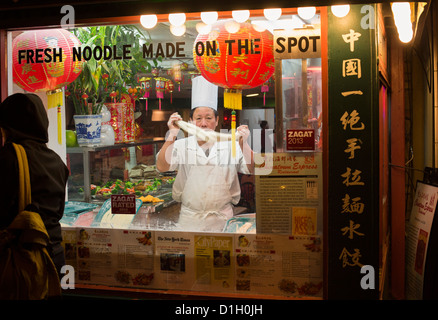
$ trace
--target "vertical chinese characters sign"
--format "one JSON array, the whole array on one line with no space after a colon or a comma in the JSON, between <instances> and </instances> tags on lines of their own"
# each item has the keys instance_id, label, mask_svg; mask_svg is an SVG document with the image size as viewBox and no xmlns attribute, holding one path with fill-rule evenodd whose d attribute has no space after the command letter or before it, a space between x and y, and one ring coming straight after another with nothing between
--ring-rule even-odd
<instances>
[{"instance_id":1,"label":"vertical chinese characters sign","mask_svg":"<svg viewBox=\"0 0 438 320\"><path fill-rule=\"evenodd\" d=\"M372 299L378 297L379 243L378 184L378 127L377 72L375 33L374 25L369 24L370 12L367 17L361 12L361 5L353 5L348 15L340 19L328 12L328 54L329 154L329 171L328 246L328 289L327 294L329 299ZM360 281L365 275L360 272L363 265L371 265L374 269L374 290L363 286ZM367 19L367 23L363 23L362 19Z\"/></svg>"}]
</instances>

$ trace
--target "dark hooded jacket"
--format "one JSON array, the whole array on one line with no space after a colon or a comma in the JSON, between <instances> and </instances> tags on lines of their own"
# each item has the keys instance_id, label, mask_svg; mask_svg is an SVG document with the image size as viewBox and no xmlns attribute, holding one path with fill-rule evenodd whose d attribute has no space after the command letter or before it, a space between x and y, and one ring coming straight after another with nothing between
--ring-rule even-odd
<instances>
[{"instance_id":1,"label":"dark hooded jacket","mask_svg":"<svg viewBox=\"0 0 438 320\"><path fill-rule=\"evenodd\" d=\"M18 213L18 165L16 153L13 147L12 142L22 145L27 153L30 175L32 204L36 212L40 214L50 237L51 248L58 247L62 239L59 221L62 217L65 203L65 190L69 172L61 158L52 150L47 147L48 137L48 120L46 111L40 98L34 94L18 94L10 95L0 105L0 127L6 129L7 133L5 146L0 148L0 229L8 226Z\"/></svg>"}]
</instances>

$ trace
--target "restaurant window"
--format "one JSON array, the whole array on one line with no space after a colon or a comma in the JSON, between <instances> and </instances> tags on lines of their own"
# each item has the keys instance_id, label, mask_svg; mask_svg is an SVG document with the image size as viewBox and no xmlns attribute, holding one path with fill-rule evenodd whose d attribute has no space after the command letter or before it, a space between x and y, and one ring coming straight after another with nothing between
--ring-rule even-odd
<instances>
[{"instance_id":1,"label":"restaurant window","mask_svg":"<svg viewBox=\"0 0 438 320\"><path fill-rule=\"evenodd\" d=\"M156 279L143 277L142 281L158 288L182 289L189 281L183 274L194 268L193 255L196 260L196 283L191 286L193 290L205 290L207 282L210 290L262 293L267 288L270 294L322 296L322 241L323 219L322 118L321 26L319 13L308 19L300 18L295 9L283 9L280 19L271 22L263 16L263 10L250 11L250 17L239 23L232 19L231 12L219 12L218 27L202 23L198 14L188 14L182 26L172 26L167 15L160 15L155 27L147 29L137 21L125 25L109 24L101 26L77 27L69 30L74 46L63 47L63 53L74 52L76 61L70 66L51 63L52 71L69 67L83 69L75 80L60 87L61 103L53 102L53 88L38 93L48 107L50 137L49 146L64 158L70 169L65 214L61 221L66 233L71 232L83 240L80 246L99 251L96 230L102 228L110 231L114 243L137 245L136 240L128 239L132 232L145 245L156 244L147 253L160 259L160 267L147 265L148 275L155 274ZM232 211L219 232L180 228L181 197L175 200L174 187L182 168L163 172L157 171L157 155L169 135L167 122L172 113L178 112L185 124L191 124L192 90L195 80L200 76L217 86L217 132L232 137L232 120L236 126L245 125L249 128L248 144L254 152L254 173L234 172L240 195L233 200ZM53 29L46 29L40 43L50 41L53 49L61 46ZM14 45L29 50L20 30L9 33ZM23 67L13 67L13 78L25 74L27 83L39 81L38 77L30 78ZM83 112L103 115L101 119L78 124ZM253 275L245 274L250 257L266 265L254 266ZM25 91L25 84L15 80L11 93ZM257 283L255 274L270 271L269 277ZM180 130L176 141L189 137L194 133ZM210 264L214 260L215 279L210 279ZM90 253L78 250L76 258L80 260ZM187 241L174 250L169 248L181 239ZM115 282L122 285L124 273L120 271ZM101 139L85 142L98 131ZM271 273L279 268L283 271L278 278ZM28 65L28 51L24 51L22 59ZM83 276L84 283L100 283L88 278ZM85 133L85 128L99 126L89 133ZM202 284L203 271L208 279ZM211 255L212 261L201 260ZM240 148L238 141L232 148ZM307 267L298 266L302 261ZM228 280L235 279L234 286ZM132 286L142 285L130 282Z\"/></svg>"},{"instance_id":2,"label":"restaurant window","mask_svg":"<svg viewBox=\"0 0 438 320\"><path fill-rule=\"evenodd\" d=\"M172 200L172 186L177 172L158 173L155 169L156 156L162 145L167 132L167 121L171 113L177 112L188 122L191 107L193 79L202 76L217 85L217 104L218 124L215 130L230 135L231 112L236 111L236 125L246 124L251 133L247 142L255 153L256 175L238 173L241 197L233 206L235 220L243 213L251 218L251 230L255 231L256 225L271 232L292 233L293 208L315 207L309 211L315 225L322 220L321 133L322 119L320 37L320 24L319 13L306 21L292 10L283 10L281 18L275 21L267 21L261 12L256 12L243 23L238 23L225 13L221 13L215 28L189 15L180 28L166 21L168 16L160 16L155 27L148 29L140 24L93 26L62 30L49 29L32 31L38 39L34 44L20 31L12 32L14 52L21 61L14 61L13 92L21 92L34 86L42 80L42 71L37 69L45 66L54 82L59 75L55 72L81 72L74 81L56 87L64 92L63 109L51 105L53 88L49 85L39 94L48 105L51 135L50 145L65 157L71 171L68 186L68 200L100 205L116 194L134 195L150 207L159 210ZM87 125L76 124L86 114L103 114L100 122L101 140L87 142L81 133ZM279 180L286 193L294 195L288 199L266 199L264 176ZM33 60L32 49L45 47L53 49L34 59L54 59L49 63L36 65L31 76L22 65L29 66ZM274 208L273 202L283 203L275 205L288 207L285 214L277 214L268 210L270 218L256 220L256 212L260 209L260 217L268 207ZM226 96L229 91L238 93L242 108L226 107ZM155 227L176 228L177 217L167 217L167 222L159 220ZM56 50L61 48L65 59L73 59L72 64L56 62ZM281 220L282 227L278 229L267 220ZM179 137L188 136L182 129ZM308 172L310 168L318 168L313 172ZM70 39L62 40L69 33ZM58 117L59 110L64 119Z\"/></svg>"}]
</instances>

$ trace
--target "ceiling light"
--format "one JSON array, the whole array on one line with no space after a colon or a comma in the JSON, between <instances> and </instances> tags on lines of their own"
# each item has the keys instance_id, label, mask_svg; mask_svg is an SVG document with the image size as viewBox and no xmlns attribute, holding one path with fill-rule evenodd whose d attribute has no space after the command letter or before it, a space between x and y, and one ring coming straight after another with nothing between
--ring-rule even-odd
<instances>
[{"instance_id":1,"label":"ceiling light","mask_svg":"<svg viewBox=\"0 0 438 320\"><path fill-rule=\"evenodd\" d=\"M240 24L234 21L228 21L225 25L225 29L230 33L236 33L240 28Z\"/></svg>"},{"instance_id":2,"label":"ceiling light","mask_svg":"<svg viewBox=\"0 0 438 320\"><path fill-rule=\"evenodd\" d=\"M264 15L267 20L273 21L278 20L281 16L282 12L281 8L274 8L272 9L264 9Z\"/></svg>"},{"instance_id":3,"label":"ceiling light","mask_svg":"<svg viewBox=\"0 0 438 320\"><path fill-rule=\"evenodd\" d=\"M248 10L234 10L236 11L232 11L232 16L235 21L241 23L245 22L249 19L250 15L250 11Z\"/></svg>"},{"instance_id":4,"label":"ceiling light","mask_svg":"<svg viewBox=\"0 0 438 320\"><path fill-rule=\"evenodd\" d=\"M216 22L218 18L218 13L214 11L210 11L212 12L201 12L201 19L204 23L208 25L208 24L212 24Z\"/></svg>"},{"instance_id":5,"label":"ceiling light","mask_svg":"<svg viewBox=\"0 0 438 320\"><path fill-rule=\"evenodd\" d=\"M169 14L168 19L169 17L169 22L174 26L181 26L185 23L186 19L186 15L183 13L172 13L174 14Z\"/></svg>"},{"instance_id":6,"label":"ceiling light","mask_svg":"<svg viewBox=\"0 0 438 320\"><path fill-rule=\"evenodd\" d=\"M170 28L171 33L176 36L181 36L185 33L186 29L186 27L185 25L177 26L171 25Z\"/></svg>"},{"instance_id":7,"label":"ceiling light","mask_svg":"<svg viewBox=\"0 0 438 320\"><path fill-rule=\"evenodd\" d=\"M252 20L251 23L255 31L256 30L258 32L262 32L266 30L268 27L268 22L265 20Z\"/></svg>"},{"instance_id":8,"label":"ceiling light","mask_svg":"<svg viewBox=\"0 0 438 320\"><path fill-rule=\"evenodd\" d=\"M304 22L303 20L296 15L292 15L291 22L290 20L291 27L289 28L296 29L304 28L305 23Z\"/></svg>"},{"instance_id":9,"label":"ceiling light","mask_svg":"<svg viewBox=\"0 0 438 320\"><path fill-rule=\"evenodd\" d=\"M399 38L401 42L405 43L409 43L413 38L413 32L412 28L406 28L403 30L398 30Z\"/></svg>"},{"instance_id":10,"label":"ceiling light","mask_svg":"<svg viewBox=\"0 0 438 320\"><path fill-rule=\"evenodd\" d=\"M196 29L199 34L207 34L211 31L211 27L212 28L210 24L206 24L202 22L200 22L196 24Z\"/></svg>"},{"instance_id":11,"label":"ceiling light","mask_svg":"<svg viewBox=\"0 0 438 320\"><path fill-rule=\"evenodd\" d=\"M154 27L157 23L158 20L156 15L141 15L140 20L140 22L144 28L150 29Z\"/></svg>"},{"instance_id":12,"label":"ceiling light","mask_svg":"<svg viewBox=\"0 0 438 320\"><path fill-rule=\"evenodd\" d=\"M407 43L411 41L413 37L413 32L411 18L411 12L410 3L406 2L395 2L391 4L392 13L393 11L394 20L399 36L400 42Z\"/></svg>"},{"instance_id":13,"label":"ceiling light","mask_svg":"<svg viewBox=\"0 0 438 320\"><path fill-rule=\"evenodd\" d=\"M313 18L316 13L316 7L299 7L298 9L298 13L299 17L303 19L304 20L309 20Z\"/></svg>"},{"instance_id":14,"label":"ceiling light","mask_svg":"<svg viewBox=\"0 0 438 320\"><path fill-rule=\"evenodd\" d=\"M408 21L410 21L411 12L410 5L409 3L395 2L397 3L392 3L391 8L393 13L395 25L398 27L396 28L402 27Z\"/></svg>"},{"instance_id":15,"label":"ceiling light","mask_svg":"<svg viewBox=\"0 0 438 320\"><path fill-rule=\"evenodd\" d=\"M350 10L350 6L348 5L333 5L335 6L331 6L331 10L334 15L339 18L345 17L349 12Z\"/></svg>"}]
</instances>

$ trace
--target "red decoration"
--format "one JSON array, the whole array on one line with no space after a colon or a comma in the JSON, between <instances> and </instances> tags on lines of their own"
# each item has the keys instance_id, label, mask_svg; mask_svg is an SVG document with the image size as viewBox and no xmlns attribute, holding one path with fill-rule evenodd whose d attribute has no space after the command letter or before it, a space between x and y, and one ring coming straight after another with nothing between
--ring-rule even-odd
<instances>
[{"instance_id":1,"label":"red decoration","mask_svg":"<svg viewBox=\"0 0 438 320\"><path fill-rule=\"evenodd\" d=\"M165 86L166 90L170 93L171 97L171 104L173 103L172 100L172 94L174 90L174 83L170 80L168 79L165 84Z\"/></svg>"},{"instance_id":2,"label":"red decoration","mask_svg":"<svg viewBox=\"0 0 438 320\"><path fill-rule=\"evenodd\" d=\"M261 91L263 94L263 104L265 107L265 102L266 92L270 91L269 90L269 87L267 83L264 83L261 87Z\"/></svg>"},{"instance_id":3,"label":"red decoration","mask_svg":"<svg viewBox=\"0 0 438 320\"><path fill-rule=\"evenodd\" d=\"M110 99L111 97L113 103L116 103L117 92L113 91L112 91L109 96L110 96Z\"/></svg>"},{"instance_id":4,"label":"red decoration","mask_svg":"<svg viewBox=\"0 0 438 320\"><path fill-rule=\"evenodd\" d=\"M75 80L82 70L82 61L73 61L72 56L73 47L77 47L81 45L80 41L71 33L64 29L47 29L47 30L25 31L14 39L12 52L13 60L13 79L15 83L23 89L30 92L46 92L60 89ZM44 54L45 51L50 54L51 62L44 62L44 60L48 61L49 56Z\"/></svg>"},{"instance_id":5,"label":"red decoration","mask_svg":"<svg viewBox=\"0 0 438 320\"><path fill-rule=\"evenodd\" d=\"M147 99L146 100L146 106L145 108L147 112L148 108L148 99L150 95L151 84L150 82L151 78L143 77L139 80L141 84L141 86L144 90L144 93L143 98Z\"/></svg>"},{"instance_id":6,"label":"red decoration","mask_svg":"<svg viewBox=\"0 0 438 320\"><path fill-rule=\"evenodd\" d=\"M167 79L162 77L159 77L155 78L156 82L156 95L158 99L159 97L159 110L161 110L161 99L165 98L164 97L165 85Z\"/></svg>"},{"instance_id":7,"label":"red decoration","mask_svg":"<svg viewBox=\"0 0 438 320\"><path fill-rule=\"evenodd\" d=\"M155 77L157 77L159 74L159 69L157 68L153 68L151 71L152 75Z\"/></svg>"},{"instance_id":8,"label":"red decoration","mask_svg":"<svg viewBox=\"0 0 438 320\"><path fill-rule=\"evenodd\" d=\"M172 69L174 80L178 85L178 91L180 91L180 84L182 81L182 66L179 64L177 64L173 66Z\"/></svg>"},{"instance_id":9,"label":"red decoration","mask_svg":"<svg viewBox=\"0 0 438 320\"><path fill-rule=\"evenodd\" d=\"M129 96L122 95L122 103L107 103L105 104L111 114L110 124L113 128L115 135L115 143L133 142L135 139L135 126L134 111L134 107Z\"/></svg>"},{"instance_id":10,"label":"red decoration","mask_svg":"<svg viewBox=\"0 0 438 320\"><path fill-rule=\"evenodd\" d=\"M196 39L194 45L194 63L205 79L225 89L224 98L224 106L233 109L241 109L241 91L259 86L266 82L274 73L273 38L272 34L267 30L260 32L255 30L250 23L241 23L238 31L234 33L230 33L226 29L230 23L237 24L236 22L230 21L222 21L212 25L212 31L208 34L199 34ZM229 94L229 98L225 97Z\"/></svg>"},{"instance_id":11,"label":"red decoration","mask_svg":"<svg viewBox=\"0 0 438 320\"><path fill-rule=\"evenodd\" d=\"M79 47L81 44L75 35L64 29L48 29L46 30L26 31L19 35L14 39L12 44L13 70L13 81L21 88L29 92L46 92L48 95L48 108L57 107L58 144L62 144L62 121L61 117L62 95L61 88L74 81L82 71L82 61L73 61L72 56L73 47Z\"/></svg>"}]
</instances>

